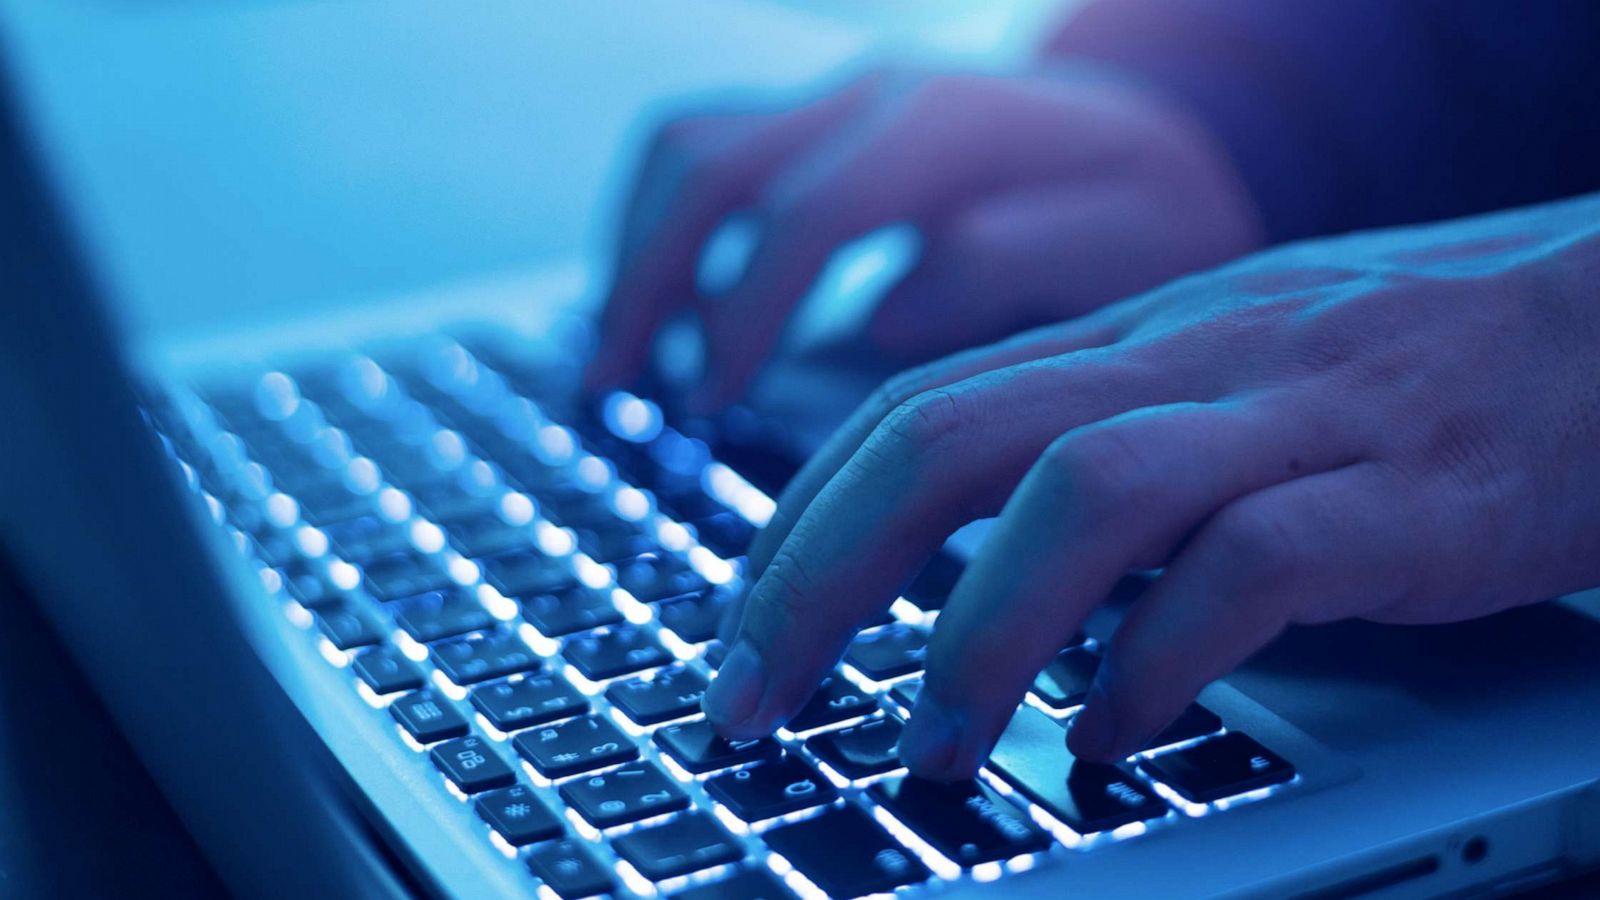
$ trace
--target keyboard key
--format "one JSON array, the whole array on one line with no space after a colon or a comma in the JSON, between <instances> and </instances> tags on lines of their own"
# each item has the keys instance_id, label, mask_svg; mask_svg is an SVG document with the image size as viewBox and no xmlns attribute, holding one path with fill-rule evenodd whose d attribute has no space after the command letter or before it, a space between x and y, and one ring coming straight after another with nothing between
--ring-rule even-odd
<instances>
[{"instance_id":1,"label":"keyboard key","mask_svg":"<svg viewBox=\"0 0 1600 900\"><path fill-rule=\"evenodd\" d=\"M1234 731L1190 747L1145 760L1140 766L1146 773L1171 787L1191 802L1205 803L1287 781L1296 774L1292 765L1242 732Z\"/></svg>"},{"instance_id":2,"label":"keyboard key","mask_svg":"<svg viewBox=\"0 0 1600 900\"><path fill-rule=\"evenodd\" d=\"M430 648L430 656L437 667L452 681L459 685L468 685L520 672L538 670L542 664L538 656L513 633L486 633L435 643Z\"/></svg>"},{"instance_id":3,"label":"keyboard key","mask_svg":"<svg viewBox=\"0 0 1600 900\"><path fill-rule=\"evenodd\" d=\"M564 832L561 820L525 786L518 785L482 794L475 800L474 807L479 816L510 844L518 847L560 836Z\"/></svg>"},{"instance_id":4,"label":"keyboard key","mask_svg":"<svg viewBox=\"0 0 1600 900\"><path fill-rule=\"evenodd\" d=\"M724 512L700 519L692 523L700 543L725 559L732 559L745 555L756 528L741 517L731 512Z\"/></svg>"},{"instance_id":5,"label":"keyboard key","mask_svg":"<svg viewBox=\"0 0 1600 900\"><path fill-rule=\"evenodd\" d=\"M798 822L772 829L762 834L767 844L825 893L835 897L850 897L890 891L897 887L924 881L930 874L923 864L901 847L859 807L847 805Z\"/></svg>"},{"instance_id":6,"label":"keyboard key","mask_svg":"<svg viewBox=\"0 0 1600 900\"><path fill-rule=\"evenodd\" d=\"M353 670L374 692L381 695L404 690L413 690L423 686L423 674L420 668L392 647L377 647L360 653L353 662Z\"/></svg>"},{"instance_id":7,"label":"keyboard key","mask_svg":"<svg viewBox=\"0 0 1600 900\"><path fill-rule=\"evenodd\" d=\"M613 890L615 882L610 870L601 864L582 842L570 838L536 847L525 859L531 873L564 900L576 900Z\"/></svg>"},{"instance_id":8,"label":"keyboard key","mask_svg":"<svg viewBox=\"0 0 1600 900\"><path fill-rule=\"evenodd\" d=\"M898 757L898 743L903 727L897 719L883 717L844 729L812 736L805 743L805 747L842 776L852 780L885 773L900 768L902 764Z\"/></svg>"},{"instance_id":9,"label":"keyboard key","mask_svg":"<svg viewBox=\"0 0 1600 900\"><path fill-rule=\"evenodd\" d=\"M1092 684L1100 662L1100 656L1088 647L1074 646L1061 651L1036 678L1032 687L1032 693L1046 704L1057 710L1082 705Z\"/></svg>"},{"instance_id":10,"label":"keyboard key","mask_svg":"<svg viewBox=\"0 0 1600 900\"><path fill-rule=\"evenodd\" d=\"M1044 850L1048 845L1048 838L1023 812L1004 800L990 788L974 780L944 783L908 776L875 783L869 793L900 821L947 858L965 867L1012 858L1020 854Z\"/></svg>"},{"instance_id":11,"label":"keyboard key","mask_svg":"<svg viewBox=\"0 0 1600 900\"><path fill-rule=\"evenodd\" d=\"M465 793L471 794L512 784L515 780L514 771L478 736L469 736L436 744L429 752L436 767Z\"/></svg>"},{"instance_id":12,"label":"keyboard key","mask_svg":"<svg viewBox=\"0 0 1600 900\"><path fill-rule=\"evenodd\" d=\"M928 635L920 630L898 623L864 631L854 639L845 654L845 661L869 678L879 681L917 672L923 669Z\"/></svg>"},{"instance_id":13,"label":"keyboard key","mask_svg":"<svg viewBox=\"0 0 1600 900\"><path fill-rule=\"evenodd\" d=\"M709 589L699 593L665 601L657 608L660 624L686 643L696 644L711 640L715 637L724 614L731 603L731 595L725 591Z\"/></svg>"},{"instance_id":14,"label":"keyboard key","mask_svg":"<svg viewBox=\"0 0 1600 900\"><path fill-rule=\"evenodd\" d=\"M790 900L794 895L767 870L753 868L742 870L723 880L693 887L672 896L671 900Z\"/></svg>"},{"instance_id":15,"label":"keyboard key","mask_svg":"<svg viewBox=\"0 0 1600 900\"><path fill-rule=\"evenodd\" d=\"M479 603L460 588L444 591L433 591L397 602L393 609L396 623L417 641L426 643L492 627L497 620Z\"/></svg>"},{"instance_id":16,"label":"keyboard key","mask_svg":"<svg viewBox=\"0 0 1600 900\"><path fill-rule=\"evenodd\" d=\"M373 515L363 515L355 518L327 524L322 529L340 556L348 561L359 564L380 557L406 551L412 547L407 529Z\"/></svg>"},{"instance_id":17,"label":"keyboard key","mask_svg":"<svg viewBox=\"0 0 1600 900\"><path fill-rule=\"evenodd\" d=\"M575 528L580 549L594 559L601 562L612 562L634 557L656 546L653 538L644 534L633 525L618 520L611 523L603 523Z\"/></svg>"},{"instance_id":18,"label":"keyboard key","mask_svg":"<svg viewBox=\"0 0 1600 900\"><path fill-rule=\"evenodd\" d=\"M472 703L496 729L506 732L589 712L588 701L564 678L551 673L479 686L469 695Z\"/></svg>"},{"instance_id":19,"label":"keyboard key","mask_svg":"<svg viewBox=\"0 0 1600 900\"><path fill-rule=\"evenodd\" d=\"M425 744L465 735L468 730L468 722L451 704L429 692L418 692L397 697L388 707L391 714L417 742Z\"/></svg>"},{"instance_id":20,"label":"keyboard key","mask_svg":"<svg viewBox=\"0 0 1600 900\"><path fill-rule=\"evenodd\" d=\"M665 553L650 552L616 563L616 579L619 585L641 602L655 602L663 599L702 591L710 585L681 559Z\"/></svg>"},{"instance_id":21,"label":"keyboard key","mask_svg":"<svg viewBox=\"0 0 1600 900\"><path fill-rule=\"evenodd\" d=\"M487 581L506 596L523 597L554 592L573 584L575 579L566 561L547 556L536 549L503 554L478 560Z\"/></svg>"},{"instance_id":22,"label":"keyboard key","mask_svg":"<svg viewBox=\"0 0 1600 900\"><path fill-rule=\"evenodd\" d=\"M706 791L714 799L722 803L738 817L748 822L755 822L832 802L838 795L832 784L798 757L786 756L780 759L716 776L705 782Z\"/></svg>"},{"instance_id":23,"label":"keyboard key","mask_svg":"<svg viewBox=\"0 0 1600 900\"><path fill-rule=\"evenodd\" d=\"M596 632L571 639L563 646L562 656L583 675L592 680L606 679L669 663L674 658L657 641L653 635L635 626L621 626L602 632Z\"/></svg>"},{"instance_id":24,"label":"keyboard key","mask_svg":"<svg viewBox=\"0 0 1600 900\"><path fill-rule=\"evenodd\" d=\"M1052 720L1032 708L1019 709L994 748L988 764L992 771L1076 832L1087 834L1113 829L1129 823L1161 817L1167 813L1167 805L1124 766L1079 762L1064 748L1062 729Z\"/></svg>"},{"instance_id":25,"label":"keyboard key","mask_svg":"<svg viewBox=\"0 0 1600 900\"><path fill-rule=\"evenodd\" d=\"M648 725L683 717L698 711L701 699L709 683L706 677L681 665L657 671L654 675L613 683L604 694L610 702L637 724Z\"/></svg>"},{"instance_id":26,"label":"keyboard key","mask_svg":"<svg viewBox=\"0 0 1600 900\"><path fill-rule=\"evenodd\" d=\"M416 553L400 553L377 558L361 566L367 591L380 600L393 600L451 587L454 582L431 560Z\"/></svg>"},{"instance_id":27,"label":"keyboard key","mask_svg":"<svg viewBox=\"0 0 1600 900\"><path fill-rule=\"evenodd\" d=\"M514 748L545 777L555 779L635 759L639 750L614 724L596 715L588 715L519 733L513 739Z\"/></svg>"},{"instance_id":28,"label":"keyboard key","mask_svg":"<svg viewBox=\"0 0 1600 900\"><path fill-rule=\"evenodd\" d=\"M767 738L739 741L729 741L716 734L708 722L701 720L666 726L654 732L653 739L657 746L689 773L701 774L774 757L780 753L780 745Z\"/></svg>"},{"instance_id":29,"label":"keyboard key","mask_svg":"<svg viewBox=\"0 0 1600 900\"><path fill-rule=\"evenodd\" d=\"M705 868L737 861L743 857L742 847L709 815L693 812L676 818L667 824L630 833L615 840L612 845L620 857L629 863L647 879L655 881L687 874Z\"/></svg>"},{"instance_id":30,"label":"keyboard key","mask_svg":"<svg viewBox=\"0 0 1600 900\"><path fill-rule=\"evenodd\" d=\"M964 570L964 564L946 551L942 550L934 555L903 592L906 599L924 611L941 611L948 600L949 595Z\"/></svg>"},{"instance_id":31,"label":"keyboard key","mask_svg":"<svg viewBox=\"0 0 1600 900\"><path fill-rule=\"evenodd\" d=\"M527 620L541 633L549 637L557 637L620 622L622 617L610 600L609 593L578 586L573 586L558 592L534 595L522 603L522 611Z\"/></svg>"},{"instance_id":32,"label":"keyboard key","mask_svg":"<svg viewBox=\"0 0 1600 900\"><path fill-rule=\"evenodd\" d=\"M383 639L383 634L369 616L356 610L350 603L340 602L318 608L314 613L318 626L338 650L350 650L354 648L379 644Z\"/></svg>"},{"instance_id":33,"label":"keyboard key","mask_svg":"<svg viewBox=\"0 0 1600 900\"><path fill-rule=\"evenodd\" d=\"M914 708L916 699L922 685L921 679L912 679L897 683L890 691L890 698L908 711Z\"/></svg>"},{"instance_id":34,"label":"keyboard key","mask_svg":"<svg viewBox=\"0 0 1600 900\"><path fill-rule=\"evenodd\" d=\"M802 709L785 727L792 733L801 733L861 716L873 712L877 704L871 696L862 692L840 674L836 673L824 678L812 697Z\"/></svg>"},{"instance_id":35,"label":"keyboard key","mask_svg":"<svg viewBox=\"0 0 1600 900\"><path fill-rule=\"evenodd\" d=\"M535 540L533 527L526 525L510 525L495 514L465 517L445 524L445 529L452 543L465 555L471 557L485 557L533 548Z\"/></svg>"},{"instance_id":36,"label":"keyboard key","mask_svg":"<svg viewBox=\"0 0 1600 900\"><path fill-rule=\"evenodd\" d=\"M1222 721L1217 715L1199 704L1195 703L1187 707L1174 722L1153 738L1143 748L1147 750L1163 747L1216 733L1222 726Z\"/></svg>"},{"instance_id":37,"label":"keyboard key","mask_svg":"<svg viewBox=\"0 0 1600 900\"><path fill-rule=\"evenodd\" d=\"M634 762L609 771L563 783L560 789L561 798L588 822L598 828L606 828L686 808L690 800L671 778L649 762Z\"/></svg>"}]
</instances>

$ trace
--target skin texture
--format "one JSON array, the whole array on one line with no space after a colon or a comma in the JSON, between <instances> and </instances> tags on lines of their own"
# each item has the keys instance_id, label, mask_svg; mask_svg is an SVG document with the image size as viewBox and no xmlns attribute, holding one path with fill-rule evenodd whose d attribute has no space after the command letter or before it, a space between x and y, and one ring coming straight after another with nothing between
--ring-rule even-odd
<instances>
[{"instance_id":1,"label":"skin texture","mask_svg":"<svg viewBox=\"0 0 1600 900\"><path fill-rule=\"evenodd\" d=\"M877 71L799 108L760 113L694 116L668 123L651 144L624 213L613 284L601 320L600 350L586 377L591 389L626 384L642 373L656 332L677 312L696 313L707 340L706 379L689 399L690 407L709 412L738 398L756 377L804 295L837 247L889 224L914 223L924 238L922 261L881 303L868 326L869 338L894 359L921 361L1084 312L1260 247L1261 234L1253 204L1222 150L1197 121L1149 91L1106 78L1049 71L1007 77ZM759 228L757 245L740 282L717 297L698 296L694 279L702 248L717 226L734 214L749 215Z\"/></svg>"},{"instance_id":2,"label":"skin texture","mask_svg":"<svg viewBox=\"0 0 1600 900\"><path fill-rule=\"evenodd\" d=\"M796 712L860 626L882 610L952 530L977 517L1000 518L938 619L927 654L926 681L900 746L912 772L937 779L970 776L986 756L1033 677L1128 569L1165 567L1121 624L1067 745L1082 759L1124 757L1174 718L1205 684L1233 669L1288 625L1356 618L1395 624L1462 620L1600 583L1600 195L1485 218L1289 245L1171 284L1087 315L926 365L885 384L792 483L750 554L758 578L732 630L733 648L704 705L720 732L740 739L767 733Z\"/></svg>"}]
</instances>

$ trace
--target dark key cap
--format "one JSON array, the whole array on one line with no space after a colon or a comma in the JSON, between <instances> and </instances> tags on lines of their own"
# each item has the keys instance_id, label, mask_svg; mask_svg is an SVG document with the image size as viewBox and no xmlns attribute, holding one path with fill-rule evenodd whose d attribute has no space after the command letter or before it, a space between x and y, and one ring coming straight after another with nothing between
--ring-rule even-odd
<instances>
[{"instance_id":1,"label":"dark key cap","mask_svg":"<svg viewBox=\"0 0 1600 900\"><path fill-rule=\"evenodd\" d=\"M845 655L845 661L872 680L883 680L922 670L926 651L927 634L904 624L891 624L864 631L853 640Z\"/></svg>"},{"instance_id":2,"label":"dark key cap","mask_svg":"<svg viewBox=\"0 0 1600 900\"><path fill-rule=\"evenodd\" d=\"M848 779L858 779L887 772L902 767L896 750L903 727L899 720L884 717L844 729L812 736L805 743L805 747L838 773Z\"/></svg>"},{"instance_id":3,"label":"dark key cap","mask_svg":"<svg viewBox=\"0 0 1600 900\"><path fill-rule=\"evenodd\" d=\"M452 589L445 591L434 591L396 602L394 613L397 624L415 639L425 643L492 627L496 621L481 604L460 589Z\"/></svg>"},{"instance_id":4,"label":"dark key cap","mask_svg":"<svg viewBox=\"0 0 1600 900\"><path fill-rule=\"evenodd\" d=\"M1100 660L1098 654L1086 647L1076 646L1062 651L1036 676L1031 692L1051 708L1062 709L1082 704L1093 682Z\"/></svg>"},{"instance_id":5,"label":"dark key cap","mask_svg":"<svg viewBox=\"0 0 1600 900\"><path fill-rule=\"evenodd\" d=\"M769 739L729 741L716 734L707 721L699 720L662 727L654 733L653 740L662 750L689 773L700 774L777 756L780 751L779 744Z\"/></svg>"},{"instance_id":6,"label":"dark key cap","mask_svg":"<svg viewBox=\"0 0 1600 900\"><path fill-rule=\"evenodd\" d=\"M695 521L693 525L700 543L724 559L732 559L744 555L755 532L755 527L741 517L731 512L724 512Z\"/></svg>"},{"instance_id":7,"label":"dark key cap","mask_svg":"<svg viewBox=\"0 0 1600 900\"><path fill-rule=\"evenodd\" d=\"M518 847L559 836L564 832L561 820L525 786L517 785L483 794L476 799L474 807L480 817L485 821L510 844Z\"/></svg>"},{"instance_id":8,"label":"dark key cap","mask_svg":"<svg viewBox=\"0 0 1600 900\"><path fill-rule=\"evenodd\" d=\"M573 586L554 593L534 595L522 603L523 614L532 626L545 636L556 637L622 621L622 617L612 603L608 593L579 586Z\"/></svg>"},{"instance_id":9,"label":"dark key cap","mask_svg":"<svg viewBox=\"0 0 1600 900\"><path fill-rule=\"evenodd\" d=\"M530 872L564 900L575 900L611 891L615 883L610 870L599 862L583 843L570 838L536 847L525 859Z\"/></svg>"},{"instance_id":10,"label":"dark key cap","mask_svg":"<svg viewBox=\"0 0 1600 900\"><path fill-rule=\"evenodd\" d=\"M1143 748L1149 750L1174 744L1213 734L1221 729L1222 725L1221 719L1215 713L1196 703L1187 707L1174 722L1153 738Z\"/></svg>"},{"instance_id":11,"label":"dark key cap","mask_svg":"<svg viewBox=\"0 0 1600 900\"><path fill-rule=\"evenodd\" d=\"M922 570L905 589L903 595L916 606L926 611L942 610L952 590L964 569L964 565L948 552L941 550L932 557Z\"/></svg>"},{"instance_id":12,"label":"dark key cap","mask_svg":"<svg viewBox=\"0 0 1600 900\"><path fill-rule=\"evenodd\" d=\"M875 783L869 791L893 815L947 858L964 867L1012 858L1017 855L1045 849L1048 845L1048 837L1021 812L988 787L974 780L943 783L908 776Z\"/></svg>"},{"instance_id":13,"label":"dark key cap","mask_svg":"<svg viewBox=\"0 0 1600 900\"><path fill-rule=\"evenodd\" d=\"M664 825L630 833L615 840L613 846L617 853L646 878L654 881L686 874L712 866L735 862L743 857L743 849L711 816L701 813L688 813Z\"/></svg>"},{"instance_id":14,"label":"dark key cap","mask_svg":"<svg viewBox=\"0 0 1600 900\"><path fill-rule=\"evenodd\" d=\"M696 886L672 896L670 900L790 900L794 895L769 872L763 869L746 869L720 881Z\"/></svg>"},{"instance_id":15,"label":"dark key cap","mask_svg":"<svg viewBox=\"0 0 1600 900\"><path fill-rule=\"evenodd\" d=\"M1205 803L1287 781L1295 775L1292 765L1242 732L1234 731L1191 747L1148 759L1140 765L1146 773L1168 785L1191 802Z\"/></svg>"},{"instance_id":16,"label":"dark key cap","mask_svg":"<svg viewBox=\"0 0 1600 900\"><path fill-rule=\"evenodd\" d=\"M549 557L536 549L503 554L479 560L486 580L503 594L515 597L523 597L556 591L574 583L574 577L564 560Z\"/></svg>"},{"instance_id":17,"label":"dark key cap","mask_svg":"<svg viewBox=\"0 0 1600 900\"><path fill-rule=\"evenodd\" d=\"M512 784L516 780L513 770L478 736L469 736L437 744L429 751L434 764L465 793L471 794Z\"/></svg>"},{"instance_id":18,"label":"dark key cap","mask_svg":"<svg viewBox=\"0 0 1600 900\"><path fill-rule=\"evenodd\" d=\"M533 528L527 525L510 525L495 515L469 516L446 524L445 529L452 543L465 555L472 557L484 557L532 548L535 540Z\"/></svg>"},{"instance_id":19,"label":"dark key cap","mask_svg":"<svg viewBox=\"0 0 1600 900\"><path fill-rule=\"evenodd\" d=\"M562 656L587 678L598 680L622 675L671 662L672 656L661 646L653 635L636 626L621 626L602 632L597 632L571 639L563 647Z\"/></svg>"},{"instance_id":20,"label":"dark key cap","mask_svg":"<svg viewBox=\"0 0 1600 900\"><path fill-rule=\"evenodd\" d=\"M822 727L870 713L877 708L873 697L862 692L840 674L835 674L825 677L812 697L802 709L786 726L791 733L799 733Z\"/></svg>"},{"instance_id":21,"label":"dark key cap","mask_svg":"<svg viewBox=\"0 0 1600 900\"><path fill-rule=\"evenodd\" d=\"M1167 813L1167 805L1123 766L1078 762L1064 748L1061 728L1051 719L1034 709L1023 708L1016 713L991 754L989 765L993 771L1074 831L1084 834L1110 830L1132 822L1160 817Z\"/></svg>"},{"instance_id":22,"label":"dark key cap","mask_svg":"<svg viewBox=\"0 0 1600 900\"><path fill-rule=\"evenodd\" d=\"M403 690L413 690L423 686L423 673L413 662L391 647L378 647L363 652L354 659L353 668L357 675L376 693L381 695Z\"/></svg>"},{"instance_id":23,"label":"dark key cap","mask_svg":"<svg viewBox=\"0 0 1600 900\"><path fill-rule=\"evenodd\" d=\"M341 557L351 562L360 564L379 557L405 551L411 547L408 530L400 525L389 522L374 515L365 515L352 519L330 523L322 528Z\"/></svg>"},{"instance_id":24,"label":"dark key cap","mask_svg":"<svg viewBox=\"0 0 1600 900\"><path fill-rule=\"evenodd\" d=\"M925 880L930 874L923 864L896 843L859 807L847 805L798 822L769 830L762 835L770 848L781 855L827 895L838 897L850 897L890 891L897 887Z\"/></svg>"},{"instance_id":25,"label":"dark key cap","mask_svg":"<svg viewBox=\"0 0 1600 900\"><path fill-rule=\"evenodd\" d=\"M314 613L318 626L334 646L341 650L349 650L357 647L374 645L382 642L383 634L369 616L356 610L350 603L338 602L318 608Z\"/></svg>"},{"instance_id":26,"label":"dark key cap","mask_svg":"<svg viewBox=\"0 0 1600 900\"><path fill-rule=\"evenodd\" d=\"M380 557L361 566L367 591L380 600L394 600L436 590L443 590L453 585L452 580L431 560L416 553L401 553Z\"/></svg>"},{"instance_id":27,"label":"dark key cap","mask_svg":"<svg viewBox=\"0 0 1600 900\"><path fill-rule=\"evenodd\" d=\"M727 592L710 589L677 599L670 599L660 605L658 611L660 623L683 641L693 644L709 641L715 637L723 616L731 601L731 597Z\"/></svg>"},{"instance_id":28,"label":"dark key cap","mask_svg":"<svg viewBox=\"0 0 1600 900\"><path fill-rule=\"evenodd\" d=\"M345 594L333 586L323 575L320 563L314 564L302 558L295 558L285 562L282 567L285 584L291 596L309 609L317 609L339 602Z\"/></svg>"},{"instance_id":29,"label":"dark key cap","mask_svg":"<svg viewBox=\"0 0 1600 900\"><path fill-rule=\"evenodd\" d=\"M890 697L907 710L913 709L922 684L921 678L898 682L890 691Z\"/></svg>"},{"instance_id":30,"label":"dark key cap","mask_svg":"<svg viewBox=\"0 0 1600 900\"><path fill-rule=\"evenodd\" d=\"M513 739L514 748L545 777L555 779L634 759L638 754L638 748L612 722L595 715L590 715L518 733Z\"/></svg>"},{"instance_id":31,"label":"dark key cap","mask_svg":"<svg viewBox=\"0 0 1600 900\"><path fill-rule=\"evenodd\" d=\"M659 670L652 675L614 683L605 692L607 699L633 721L641 725L648 725L686 716L699 710L701 699L709 681L697 671L680 666Z\"/></svg>"},{"instance_id":32,"label":"dark key cap","mask_svg":"<svg viewBox=\"0 0 1600 900\"><path fill-rule=\"evenodd\" d=\"M634 762L606 772L565 782L560 789L561 798L588 822L598 828L606 828L686 808L690 800L671 778L649 762Z\"/></svg>"},{"instance_id":33,"label":"dark key cap","mask_svg":"<svg viewBox=\"0 0 1600 900\"><path fill-rule=\"evenodd\" d=\"M658 552L650 552L616 563L617 583L640 601L651 602L701 591L708 587L707 582L678 557Z\"/></svg>"},{"instance_id":34,"label":"dark key cap","mask_svg":"<svg viewBox=\"0 0 1600 900\"><path fill-rule=\"evenodd\" d=\"M389 705L390 713L415 740L423 744L465 735L469 728L465 718L446 701L427 691L400 696Z\"/></svg>"},{"instance_id":35,"label":"dark key cap","mask_svg":"<svg viewBox=\"0 0 1600 900\"><path fill-rule=\"evenodd\" d=\"M471 692L470 701L499 731L510 731L588 712L588 701L564 678L551 673L480 686Z\"/></svg>"},{"instance_id":36,"label":"dark key cap","mask_svg":"<svg viewBox=\"0 0 1600 900\"><path fill-rule=\"evenodd\" d=\"M612 523L603 523L576 528L579 548L593 559L602 562L610 562L631 558L656 546L654 539L645 535L634 526L619 520Z\"/></svg>"},{"instance_id":37,"label":"dark key cap","mask_svg":"<svg viewBox=\"0 0 1600 900\"><path fill-rule=\"evenodd\" d=\"M472 635L435 644L430 647L430 655L434 663L452 681L459 685L468 685L520 672L537 670L542 665L539 657L515 635L510 633L489 633Z\"/></svg>"},{"instance_id":38,"label":"dark key cap","mask_svg":"<svg viewBox=\"0 0 1600 900\"><path fill-rule=\"evenodd\" d=\"M829 781L796 756L786 756L781 759L713 777L704 784L710 796L727 806L731 812L748 822L755 822L828 803L837 798L837 792Z\"/></svg>"}]
</instances>

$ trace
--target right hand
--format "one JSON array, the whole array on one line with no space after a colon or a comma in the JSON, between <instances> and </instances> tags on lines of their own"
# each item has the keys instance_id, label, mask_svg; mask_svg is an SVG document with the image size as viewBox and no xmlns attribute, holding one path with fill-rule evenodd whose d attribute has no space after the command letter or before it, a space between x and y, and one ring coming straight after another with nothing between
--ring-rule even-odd
<instances>
[{"instance_id":1,"label":"right hand","mask_svg":"<svg viewBox=\"0 0 1600 900\"><path fill-rule=\"evenodd\" d=\"M1154 93L1113 80L1042 72L1023 76L871 74L830 95L790 110L757 114L696 116L672 121L656 134L625 213L613 285L602 316L600 350L586 377L590 388L622 385L641 374L655 334L669 315L691 307L699 313L707 344L706 379L689 401L708 413L740 397L778 343L785 323L836 248L889 224L912 222L925 237L921 261L875 311L869 330L880 349L911 362L994 340L1030 325L1069 318L1254 249L1262 242L1255 207L1223 151L1196 120ZM694 280L703 245L718 225L734 213L753 213L761 233L743 278L722 297L698 297Z\"/></svg>"}]
</instances>

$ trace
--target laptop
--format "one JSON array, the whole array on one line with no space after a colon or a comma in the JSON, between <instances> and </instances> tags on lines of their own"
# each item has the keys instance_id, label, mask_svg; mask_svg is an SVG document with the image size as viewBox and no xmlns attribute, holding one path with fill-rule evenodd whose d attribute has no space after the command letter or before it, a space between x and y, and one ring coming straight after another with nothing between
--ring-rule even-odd
<instances>
[{"instance_id":1,"label":"laptop","mask_svg":"<svg viewBox=\"0 0 1600 900\"><path fill-rule=\"evenodd\" d=\"M14 216L0 250L12 286L0 335L0 395L14 425L0 462L0 547L220 874L239 894L374 897L618 897L1091 896L1393 897L1509 894L1600 862L1598 604L1579 596L1437 629L1345 624L1293 631L1238 673L1207 688L1178 723L1117 766L1075 765L1062 739L1119 613L1141 588L1136 578L1040 676L977 780L952 786L908 780L893 747L922 670L920 650L975 537L959 535L852 646L809 706L772 739L731 744L710 733L697 705L717 663L716 616L744 584L742 552L816 434L776 405L703 422L679 418L658 398L623 392L589 400L574 390L588 334L559 276L433 293L340 317L288 321L147 354L118 327L107 279L25 105L11 90L0 120L0 195Z\"/></svg>"}]
</instances>

